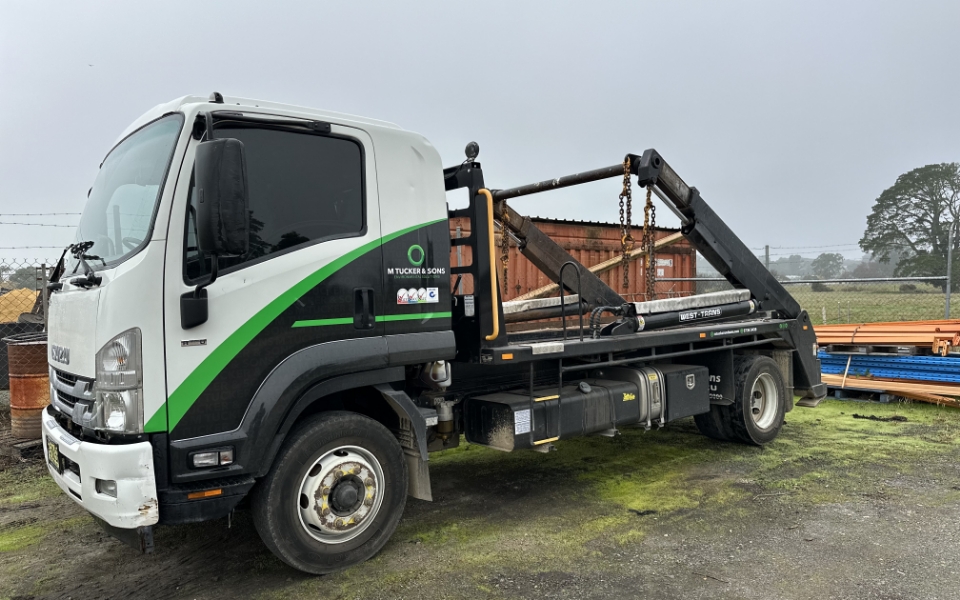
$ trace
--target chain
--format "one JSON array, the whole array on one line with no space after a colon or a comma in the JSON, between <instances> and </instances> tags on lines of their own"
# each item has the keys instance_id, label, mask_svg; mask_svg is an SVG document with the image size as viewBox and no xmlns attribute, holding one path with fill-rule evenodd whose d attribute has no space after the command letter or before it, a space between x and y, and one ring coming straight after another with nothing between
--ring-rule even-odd
<instances>
[{"instance_id":1,"label":"chain","mask_svg":"<svg viewBox=\"0 0 960 600\"><path fill-rule=\"evenodd\" d=\"M506 225L508 217L506 201L502 200L500 205L501 223L501 255L500 260L502 264L502 275L503 273L502 283L505 291L507 289L508 281L509 251L509 241L508 230Z\"/></svg>"},{"instance_id":2,"label":"chain","mask_svg":"<svg viewBox=\"0 0 960 600\"><path fill-rule=\"evenodd\" d=\"M651 300L656 299L656 267L654 254L655 246L655 239L656 217L655 206L652 201L651 192L651 187L648 186L646 192L646 201L644 209L644 224L641 245L646 256L645 271L645 296L647 300Z\"/></svg>"},{"instance_id":3,"label":"chain","mask_svg":"<svg viewBox=\"0 0 960 600\"><path fill-rule=\"evenodd\" d=\"M629 269L630 253L634 246L634 239L632 235L632 197L630 171L630 158L628 155L623 162L624 171L623 178L623 187L619 197L620 220L621 234L621 266L623 273L623 290L629 289Z\"/></svg>"}]
</instances>

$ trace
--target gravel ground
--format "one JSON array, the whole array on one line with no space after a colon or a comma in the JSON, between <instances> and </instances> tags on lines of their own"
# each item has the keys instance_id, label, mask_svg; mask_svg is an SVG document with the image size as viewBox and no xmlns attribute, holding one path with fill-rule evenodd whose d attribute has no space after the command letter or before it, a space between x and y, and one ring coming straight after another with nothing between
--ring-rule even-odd
<instances>
[{"instance_id":1,"label":"gravel ground","mask_svg":"<svg viewBox=\"0 0 960 600\"><path fill-rule=\"evenodd\" d=\"M619 439L591 438L560 443L556 453L498 453L470 446L432 459L435 503L411 501L393 541L372 561L327 577L306 577L286 567L263 548L245 511L238 511L229 526L225 521L156 529L156 554L141 557L101 532L89 517L52 484L41 463L0 464L0 598L524 598L811 599L954 599L960 586L960 521L955 516L960 509L960 411L925 405L885 405L830 401L815 409L797 409L789 414L782 436L765 449L712 442L698 435L690 421L680 422L658 432L626 431ZM906 417L906 423L865 420L861 416Z\"/></svg>"}]
</instances>

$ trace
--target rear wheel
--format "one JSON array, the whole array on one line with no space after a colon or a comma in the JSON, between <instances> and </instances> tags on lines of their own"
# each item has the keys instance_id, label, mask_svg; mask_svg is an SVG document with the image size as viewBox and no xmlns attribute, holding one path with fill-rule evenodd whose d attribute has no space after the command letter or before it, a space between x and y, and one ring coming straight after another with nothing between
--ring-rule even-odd
<instances>
[{"instance_id":1,"label":"rear wheel","mask_svg":"<svg viewBox=\"0 0 960 600\"><path fill-rule=\"evenodd\" d=\"M397 526L405 504L407 485L407 472L402 449L393 434L381 424L365 416L347 412L329 412L311 418L292 432L271 469L254 491L252 500L255 527L267 547L287 564L302 571L315 574L329 573L368 560L384 546Z\"/></svg>"},{"instance_id":2,"label":"rear wheel","mask_svg":"<svg viewBox=\"0 0 960 600\"><path fill-rule=\"evenodd\" d=\"M725 406L711 404L709 412L695 415L694 419L698 429L702 434L713 439L724 441L733 441L733 433L729 426L727 411Z\"/></svg>"},{"instance_id":3,"label":"rear wheel","mask_svg":"<svg viewBox=\"0 0 960 600\"><path fill-rule=\"evenodd\" d=\"M769 357L758 355L748 355L734 357L735 395L733 404L725 406L712 404L710 412L694 417L698 428L704 435L717 439L755 445L762 445L773 441L778 435L782 427L787 400L785 384L777 363Z\"/></svg>"}]
</instances>

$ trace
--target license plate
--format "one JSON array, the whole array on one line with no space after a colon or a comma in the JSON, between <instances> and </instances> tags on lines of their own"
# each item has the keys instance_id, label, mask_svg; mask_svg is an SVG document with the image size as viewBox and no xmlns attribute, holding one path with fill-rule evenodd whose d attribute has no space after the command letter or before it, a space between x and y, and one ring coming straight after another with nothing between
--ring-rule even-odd
<instances>
[{"instance_id":1,"label":"license plate","mask_svg":"<svg viewBox=\"0 0 960 600\"><path fill-rule=\"evenodd\" d=\"M63 472L62 462L60 458L59 449L58 445L48 439L46 443L47 447L47 458L50 465L60 474L64 473Z\"/></svg>"}]
</instances>

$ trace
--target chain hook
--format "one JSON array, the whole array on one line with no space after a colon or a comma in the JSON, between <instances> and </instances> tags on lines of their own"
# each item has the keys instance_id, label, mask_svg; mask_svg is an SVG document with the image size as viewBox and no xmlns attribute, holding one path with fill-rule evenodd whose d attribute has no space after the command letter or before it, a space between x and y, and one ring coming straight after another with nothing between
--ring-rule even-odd
<instances>
[{"instance_id":1,"label":"chain hook","mask_svg":"<svg viewBox=\"0 0 960 600\"><path fill-rule=\"evenodd\" d=\"M634 247L634 239L632 235L632 196L630 170L631 159L628 155L623 162L624 169L622 190L619 196L621 239L621 266L623 273L623 290L629 289L629 270L630 254Z\"/></svg>"},{"instance_id":2,"label":"chain hook","mask_svg":"<svg viewBox=\"0 0 960 600\"><path fill-rule=\"evenodd\" d=\"M646 300L652 300L656 299L656 293L655 289L656 283L655 246L655 239L656 217L655 206L652 201L652 190L651 186L647 186L646 191L646 201L644 209L644 224L641 245L644 251L645 257L645 294Z\"/></svg>"}]
</instances>

